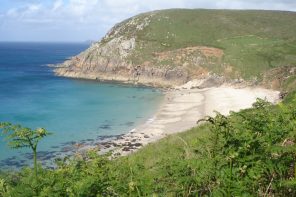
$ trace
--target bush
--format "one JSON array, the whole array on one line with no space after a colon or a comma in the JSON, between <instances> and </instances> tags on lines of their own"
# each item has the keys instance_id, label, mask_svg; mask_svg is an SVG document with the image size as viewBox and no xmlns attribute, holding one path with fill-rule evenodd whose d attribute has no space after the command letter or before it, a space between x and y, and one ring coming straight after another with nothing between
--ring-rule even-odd
<instances>
[{"instance_id":1,"label":"bush","mask_svg":"<svg viewBox=\"0 0 296 197\"><path fill-rule=\"evenodd\" d=\"M97 155L96 149L85 154L57 161L57 169L43 169L40 165L38 169L39 178L38 182L34 181L33 170L29 168L25 168L19 172L0 174L0 196L100 196L243 196L296 196L296 102L295 98L288 102L274 106L263 100L257 100L252 109L243 110L236 113L232 113L227 117L217 113L216 117L207 117L205 124L183 133L170 136L156 143L147 146L135 154L112 160L108 159L108 155Z\"/></svg>"}]
</instances>

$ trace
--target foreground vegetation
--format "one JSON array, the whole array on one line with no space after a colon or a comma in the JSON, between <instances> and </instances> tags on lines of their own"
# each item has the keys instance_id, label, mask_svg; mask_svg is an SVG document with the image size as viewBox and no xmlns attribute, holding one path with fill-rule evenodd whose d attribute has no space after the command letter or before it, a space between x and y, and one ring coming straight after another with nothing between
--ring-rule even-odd
<instances>
[{"instance_id":1,"label":"foreground vegetation","mask_svg":"<svg viewBox=\"0 0 296 197\"><path fill-rule=\"evenodd\" d=\"M19 172L2 172L0 180L0 196L8 197L27 196L121 196L250 196L296 196L296 95L290 95L285 102L274 106L263 100L259 100L254 104L252 109L243 110L226 117L220 114L215 117L209 117L205 119L205 123L186 132L170 136L158 142L149 145L132 155L112 160L108 160L108 155L100 156L93 150L84 155L78 154L72 158L57 159L57 169L46 169L39 166L38 171L38 180L35 179L34 170L28 167L23 169Z\"/></svg>"}]
</instances>

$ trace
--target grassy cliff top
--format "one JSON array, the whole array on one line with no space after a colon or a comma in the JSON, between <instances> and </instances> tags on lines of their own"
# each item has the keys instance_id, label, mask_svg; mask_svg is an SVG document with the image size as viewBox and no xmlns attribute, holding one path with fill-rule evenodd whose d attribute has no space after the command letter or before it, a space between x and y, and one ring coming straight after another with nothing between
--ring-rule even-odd
<instances>
[{"instance_id":1,"label":"grassy cliff top","mask_svg":"<svg viewBox=\"0 0 296 197\"><path fill-rule=\"evenodd\" d=\"M127 59L137 65L150 61L156 66L160 67L164 65L175 66L183 66L188 62L193 65L191 70L194 70L196 65L200 66L210 71L236 78L242 77L246 79L262 79L262 74L271 69L282 66L296 66L296 12L249 10L217 10L195 9L171 9L166 10L150 12L138 15L122 22L115 26L102 41L102 43L107 42L115 37L136 38L136 47L134 51ZM201 61L194 59L194 57L203 57ZM191 49L197 47L209 47L204 50L199 48ZM179 55L188 57L186 58L181 58L177 61ZM205 54L210 50L210 55Z\"/></svg>"}]
</instances>

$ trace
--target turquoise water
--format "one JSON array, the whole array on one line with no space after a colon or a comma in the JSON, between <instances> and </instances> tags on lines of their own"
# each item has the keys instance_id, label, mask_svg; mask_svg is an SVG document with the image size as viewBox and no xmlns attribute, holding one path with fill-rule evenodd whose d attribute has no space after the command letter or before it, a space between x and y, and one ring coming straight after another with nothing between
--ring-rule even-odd
<instances>
[{"instance_id":1,"label":"turquoise water","mask_svg":"<svg viewBox=\"0 0 296 197\"><path fill-rule=\"evenodd\" d=\"M46 66L46 64L53 64L64 61L67 58L78 53L88 47L86 44L73 44L57 43L53 44L45 43L0 43L0 122L6 121L23 125L32 128L43 127L55 134L41 141L39 148L39 155L41 159L48 159L62 154L66 145L77 143L89 143L94 142L104 136L111 136L125 133L147 120L155 113L158 106L163 97L162 93L154 89L142 87L136 87L113 84L107 84L84 80L77 80L59 77L54 76L52 69ZM12 150L8 148L3 136L0 136L0 163L1 167L20 167L26 164L31 157L28 150Z\"/></svg>"}]
</instances>

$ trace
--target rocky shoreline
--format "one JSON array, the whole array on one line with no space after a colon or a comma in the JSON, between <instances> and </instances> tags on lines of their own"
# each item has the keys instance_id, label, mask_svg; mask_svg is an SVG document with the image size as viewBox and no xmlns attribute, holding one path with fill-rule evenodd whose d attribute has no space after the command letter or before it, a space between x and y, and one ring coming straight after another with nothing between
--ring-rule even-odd
<instances>
[{"instance_id":1,"label":"rocky shoreline","mask_svg":"<svg viewBox=\"0 0 296 197\"><path fill-rule=\"evenodd\" d=\"M258 87L228 84L214 86L213 81L197 80L193 80L181 86L169 89L163 89L165 97L158 110L153 117L143 124L135 128L126 134L110 136L99 136L95 139L88 139L76 142L69 142L57 147L52 147L54 151L43 151L39 153L38 158L44 166L53 167L53 160L78 154L82 155L88 150L93 149L98 150L99 155L112 151L113 157L124 156L134 152L147 145L174 133L185 131L195 126L197 121L206 116L211 116L215 115L214 110L226 115L231 111L236 111L251 107L253 102L258 98L266 99L274 104L280 100L280 92ZM10 158L0 162L2 167L8 166L18 168L28 165L27 161L33 156L30 153L22 155L23 159L20 161L15 158Z\"/></svg>"},{"instance_id":2,"label":"rocky shoreline","mask_svg":"<svg viewBox=\"0 0 296 197\"><path fill-rule=\"evenodd\" d=\"M152 87L168 88L182 84L186 82L188 80L184 79L166 79L166 78L162 76L165 75L166 70L160 70L158 71L162 74L158 74L161 76L152 76L150 72L154 72L152 71L146 71L150 73L148 73L144 75L142 73L141 77L134 77L135 73L131 69L125 68L125 70L121 70L120 74L112 73L99 72L85 71L83 72L79 70L72 70L68 68L60 67L55 67L54 71L57 76L72 78L79 79L86 79L95 80L103 82L114 82L118 83L129 84L142 85Z\"/></svg>"},{"instance_id":3,"label":"rocky shoreline","mask_svg":"<svg viewBox=\"0 0 296 197\"><path fill-rule=\"evenodd\" d=\"M195 81L191 81L182 86L175 87L174 89L166 90L164 100L156 114L144 124L137 127L126 134L118 136L110 140L99 141L93 145L87 145L81 148L80 151L85 151L91 148L98 149L101 154L111 151L113 152L113 156L124 156L134 152L146 145L172 134L185 131L195 126L197 121L198 120L206 116L211 116L215 115L215 110L225 115L229 114L230 111L239 111L239 110L251 107L257 98L265 99L273 103L277 103L280 99L280 92L257 87L237 87L228 84L209 88L199 88L204 81L197 80Z\"/></svg>"}]
</instances>

